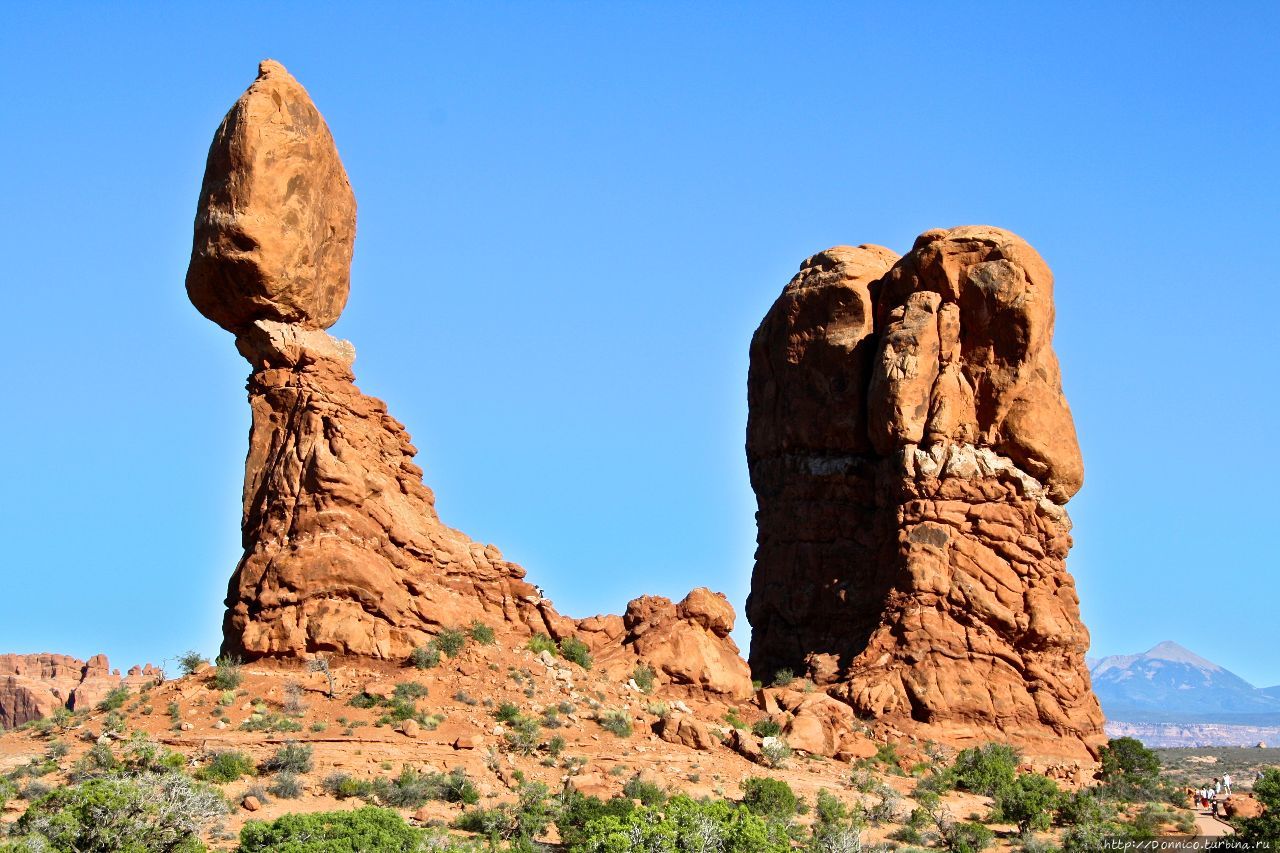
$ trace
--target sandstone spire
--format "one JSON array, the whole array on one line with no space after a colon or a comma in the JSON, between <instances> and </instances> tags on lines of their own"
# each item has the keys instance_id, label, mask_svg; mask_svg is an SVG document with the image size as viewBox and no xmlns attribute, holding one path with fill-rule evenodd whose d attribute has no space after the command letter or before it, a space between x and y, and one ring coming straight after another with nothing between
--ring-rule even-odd
<instances>
[{"instance_id":1,"label":"sandstone spire","mask_svg":"<svg viewBox=\"0 0 1280 853\"><path fill-rule=\"evenodd\" d=\"M1064 503L1081 487L1084 469L1051 342L1054 318L1052 274L1037 253L1019 237L993 227L927 231L903 259L880 246L837 247L810 257L767 314L751 344L747 454L759 506L758 547L747 614L753 628L750 661L756 677L768 680L781 667L808 675L862 714L948 739L1014 739L1040 752L1085 754L1100 741L1102 718L1083 659L1089 642L1065 559L1071 541Z\"/></svg>"},{"instance_id":2,"label":"sandstone spire","mask_svg":"<svg viewBox=\"0 0 1280 853\"><path fill-rule=\"evenodd\" d=\"M477 543L440 522L405 427L353 384L354 347L322 331L336 321L346 300L355 224L355 203L329 131L304 89L277 63L268 61L220 126L212 144L198 208L187 292L200 312L236 334L236 347L252 366L248 386L252 420L245 474L242 525L244 553L230 581L222 651L246 658L300 656L314 651L402 660L442 628L485 623L510 643L540 631L557 640L576 635L590 646L598 668L625 681L643 659L670 690L738 700L751 696L750 674L730 636L734 612L724 597L696 589L680 603L648 596L632 601L624 617L604 616L575 621L562 616L495 546Z\"/></svg>"}]
</instances>

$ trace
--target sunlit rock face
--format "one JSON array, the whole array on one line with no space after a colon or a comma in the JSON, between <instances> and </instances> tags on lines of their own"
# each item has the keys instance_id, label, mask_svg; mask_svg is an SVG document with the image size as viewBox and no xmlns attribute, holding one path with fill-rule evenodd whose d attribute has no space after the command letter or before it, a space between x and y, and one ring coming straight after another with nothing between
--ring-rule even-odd
<instances>
[{"instance_id":1,"label":"sunlit rock face","mask_svg":"<svg viewBox=\"0 0 1280 853\"><path fill-rule=\"evenodd\" d=\"M780 668L806 675L863 715L958 741L997 738L1024 743L1037 751L1086 757L1101 741L1102 717L1083 658L1089 642L1065 559L1072 540L1064 504L1083 484L1082 461L1053 348L1053 274L1024 240L1001 229L976 226L926 232L904 258L878 246L836 247L808 258L767 314L751 343L747 453L758 504L758 547L747 614L753 628L750 661L755 677L768 681Z\"/></svg>"}]
</instances>

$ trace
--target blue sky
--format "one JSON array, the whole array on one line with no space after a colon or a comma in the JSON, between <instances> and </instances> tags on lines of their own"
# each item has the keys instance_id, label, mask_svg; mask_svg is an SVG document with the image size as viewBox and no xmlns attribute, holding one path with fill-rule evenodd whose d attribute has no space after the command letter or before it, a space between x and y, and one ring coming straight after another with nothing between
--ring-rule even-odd
<instances>
[{"instance_id":1,"label":"blue sky","mask_svg":"<svg viewBox=\"0 0 1280 853\"><path fill-rule=\"evenodd\" d=\"M741 611L753 559L754 509L743 453L747 348L751 332L804 256L837 243L878 242L904 252L921 230L989 223L1022 233L1057 273L1057 348L1086 459L1087 486L1071 504L1077 545L1070 559L1097 654L1136 652L1170 638L1260 684L1280 683L1274 628L1279 589L1272 453L1277 434L1275 296L1280 6L1273 3L915 4L544 3L387 4L357 12L326 4L9 4L0 43L5 190L0 200L8 369L0 442L6 449L0 651L107 652L118 666L216 648L226 581L239 554L239 495L247 433L246 368L228 335L195 313L182 290L197 192L211 133L266 56L281 60L309 90L333 129L360 204L351 300L334 333L356 343L358 382L410 427L444 520L521 562L567 614L617 612L642 592L680 596L697 584L724 590Z\"/></svg>"}]
</instances>

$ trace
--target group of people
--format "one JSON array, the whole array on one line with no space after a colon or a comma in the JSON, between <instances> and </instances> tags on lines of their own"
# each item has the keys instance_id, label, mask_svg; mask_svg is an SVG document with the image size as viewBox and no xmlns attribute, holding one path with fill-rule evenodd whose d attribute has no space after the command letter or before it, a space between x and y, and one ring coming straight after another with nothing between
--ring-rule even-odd
<instances>
[{"instance_id":1,"label":"group of people","mask_svg":"<svg viewBox=\"0 0 1280 853\"><path fill-rule=\"evenodd\" d=\"M1231 795L1232 780L1230 774L1225 774L1220 778L1215 778L1211 785L1195 790L1193 794L1197 804L1202 808L1209 810L1212 815L1217 817L1219 809L1219 797Z\"/></svg>"}]
</instances>

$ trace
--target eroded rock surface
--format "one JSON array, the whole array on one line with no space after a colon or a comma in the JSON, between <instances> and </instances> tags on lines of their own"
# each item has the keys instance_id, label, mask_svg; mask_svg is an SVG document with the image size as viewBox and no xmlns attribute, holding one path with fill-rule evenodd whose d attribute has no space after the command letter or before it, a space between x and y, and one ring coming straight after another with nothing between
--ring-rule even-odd
<instances>
[{"instance_id":1,"label":"eroded rock surface","mask_svg":"<svg viewBox=\"0 0 1280 853\"><path fill-rule=\"evenodd\" d=\"M757 557L747 615L753 626L751 666L766 683L782 668L807 676L859 713L912 731L930 727L950 741L999 737L1045 752L1085 757L1101 740L1102 716L1083 659L1089 641L1065 558L1072 541L1064 503L1082 486L1083 465L1051 344L1054 318L1052 274L1037 253L1015 234L984 226L925 232L902 259L880 246L836 247L809 258L769 311L752 341L747 452L759 508Z\"/></svg>"}]
</instances>

